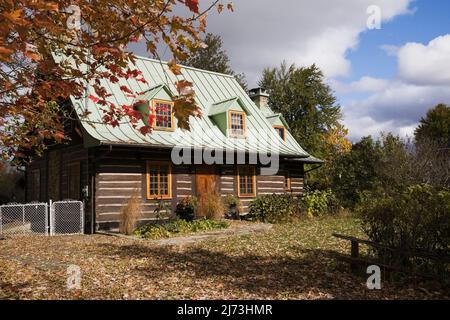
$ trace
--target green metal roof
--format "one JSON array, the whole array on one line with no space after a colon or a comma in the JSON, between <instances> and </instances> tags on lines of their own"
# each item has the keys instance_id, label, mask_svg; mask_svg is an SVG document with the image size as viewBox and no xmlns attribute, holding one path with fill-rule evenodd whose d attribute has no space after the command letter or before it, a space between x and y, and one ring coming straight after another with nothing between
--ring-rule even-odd
<instances>
[{"instance_id":1,"label":"green metal roof","mask_svg":"<svg viewBox=\"0 0 450 320\"><path fill-rule=\"evenodd\" d=\"M285 126L287 128L285 129L290 129L288 124L282 114L272 114L274 115L266 116L266 120L267 119L271 125L275 125L279 122Z\"/></svg>"},{"instance_id":2,"label":"green metal roof","mask_svg":"<svg viewBox=\"0 0 450 320\"><path fill-rule=\"evenodd\" d=\"M174 95L167 86L163 84L159 84L151 88L146 91L136 99L137 101L141 100L150 101L157 96L160 91L164 89L169 95L173 97Z\"/></svg>"},{"instance_id":3,"label":"green metal roof","mask_svg":"<svg viewBox=\"0 0 450 320\"><path fill-rule=\"evenodd\" d=\"M208 115L212 116L226 112L230 110L233 110L233 106L237 104L245 111L247 115L251 115L250 111L245 105L239 97L233 97L235 98L227 99L227 100L216 103L211 106Z\"/></svg>"},{"instance_id":4,"label":"green metal roof","mask_svg":"<svg viewBox=\"0 0 450 320\"><path fill-rule=\"evenodd\" d=\"M79 116L89 110L87 118L80 118L84 132L89 136L85 139L87 147L95 145L133 145L147 147L172 148L176 146L186 148L217 149L243 151L251 153L256 152L276 153L282 156L307 159L311 156L300 146L290 133L286 130L286 141L282 140L273 128L270 122L239 84L233 76L187 67L181 67L182 76L175 76L169 70L167 63L152 59L141 57L137 57L134 65L129 68L136 68L141 71L147 82L146 84L130 79L122 79L117 83L113 83L105 79L100 82L112 94L108 99L116 105L131 105L135 101L143 98L150 99L156 96L163 88L173 95L176 91L175 82L182 79L192 82L196 96L196 100L203 113L203 118L190 118L191 131L185 131L178 129L172 132L154 130L150 135L143 135L126 121L116 128L102 123L103 112L87 97L94 92L91 86L87 86L85 98L80 99L70 98ZM243 109L248 111L247 124L247 135L246 139L227 138L209 115L218 109L222 110L237 102L242 105ZM119 89L121 85L126 85L136 92L144 92L143 96L136 98L131 98Z\"/></svg>"}]
</instances>

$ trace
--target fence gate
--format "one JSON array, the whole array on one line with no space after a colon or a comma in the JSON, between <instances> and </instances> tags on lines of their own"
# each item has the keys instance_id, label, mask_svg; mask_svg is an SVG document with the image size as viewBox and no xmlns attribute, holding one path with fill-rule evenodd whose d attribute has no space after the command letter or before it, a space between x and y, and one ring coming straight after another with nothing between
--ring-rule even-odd
<instances>
[{"instance_id":1,"label":"fence gate","mask_svg":"<svg viewBox=\"0 0 450 320\"><path fill-rule=\"evenodd\" d=\"M56 202L50 202L50 235L73 234L84 234L84 207L82 201L58 201Z\"/></svg>"},{"instance_id":2,"label":"fence gate","mask_svg":"<svg viewBox=\"0 0 450 320\"><path fill-rule=\"evenodd\" d=\"M75 234L80 234L84 233L84 207L82 201L60 201L47 204L48 203L9 204L0 206L0 235L12 236L19 235L52 235Z\"/></svg>"}]
</instances>

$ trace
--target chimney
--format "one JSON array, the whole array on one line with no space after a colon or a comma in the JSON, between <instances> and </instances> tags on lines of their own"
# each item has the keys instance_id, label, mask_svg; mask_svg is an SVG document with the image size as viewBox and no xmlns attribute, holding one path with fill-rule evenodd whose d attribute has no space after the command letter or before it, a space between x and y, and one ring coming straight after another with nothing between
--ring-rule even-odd
<instances>
[{"instance_id":1,"label":"chimney","mask_svg":"<svg viewBox=\"0 0 450 320\"><path fill-rule=\"evenodd\" d=\"M249 90L249 96L253 101L260 109L264 109L269 107L269 95L267 91L263 88L256 88Z\"/></svg>"}]
</instances>

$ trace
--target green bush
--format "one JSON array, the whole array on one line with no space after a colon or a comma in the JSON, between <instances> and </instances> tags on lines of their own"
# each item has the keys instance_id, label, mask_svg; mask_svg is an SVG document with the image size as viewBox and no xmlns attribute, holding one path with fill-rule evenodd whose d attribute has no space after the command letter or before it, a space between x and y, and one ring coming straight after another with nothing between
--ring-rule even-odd
<instances>
[{"instance_id":1,"label":"green bush","mask_svg":"<svg viewBox=\"0 0 450 320\"><path fill-rule=\"evenodd\" d=\"M175 213L177 217L186 221L192 221L195 219L197 207L198 207L198 201L196 197L186 197L179 202L176 207Z\"/></svg>"},{"instance_id":2,"label":"green bush","mask_svg":"<svg viewBox=\"0 0 450 320\"><path fill-rule=\"evenodd\" d=\"M448 253L450 248L450 190L434 187L430 185L415 185L407 188L402 192L388 194L382 191L369 192L363 193L361 204L357 207L357 211L361 218L363 227L370 240L390 247L401 248L394 254L389 255L389 252L376 252L381 256L393 263L410 264L411 260L407 258L407 253L412 250L419 250L438 255L444 253Z\"/></svg>"},{"instance_id":3,"label":"green bush","mask_svg":"<svg viewBox=\"0 0 450 320\"><path fill-rule=\"evenodd\" d=\"M278 195L275 194L271 195L265 195L259 197L250 203L249 215L250 219L268 223L280 223L292 221L295 218L300 216L301 211L300 206L300 202L298 198L288 194L284 195Z\"/></svg>"},{"instance_id":4,"label":"green bush","mask_svg":"<svg viewBox=\"0 0 450 320\"><path fill-rule=\"evenodd\" d=\"M308 217L316 217L326 215L324 214L336 213L339 209L336 198L332 191L329 190L325 191L316 190L308 193L304 196L304 204Z\"/></svg>"},{"instance_id":5,"label":"green bush","mask_svg":"<svg viewBox=\"0 0 450 320\"><path fill-rule=\"evenodd\" d=\"M209 231L219 229L225 229L229 227L228 222L224 221L216 221L204 218L200 219L189 222L181 219L172 221L165 224L148 224L141 227L135 230L134 234L142 238L153 239L170 238L179 235L204 231Z\"/></svg>"}]
</instances>

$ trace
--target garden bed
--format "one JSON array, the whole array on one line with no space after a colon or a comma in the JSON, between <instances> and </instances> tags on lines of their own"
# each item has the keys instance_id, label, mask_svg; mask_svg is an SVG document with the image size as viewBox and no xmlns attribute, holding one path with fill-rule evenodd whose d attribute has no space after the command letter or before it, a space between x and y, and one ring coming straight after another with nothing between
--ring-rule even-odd
<instances>
[{"instance_id":1,"label":"garden bed","mask_svg":"<svg viewBox=\"0 0 450 320\"><path fill-rule=\"evenodd\" d=\"M230 224L228 221L222 220L217 221L208 219L200 219L189 222L181 219L170 221L160 224L148 224L138 228L137 228L133 234L141 238L155 240L175 237L188 234L225 229L229 228Z\"/></svg>"}]
</instances>

